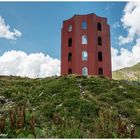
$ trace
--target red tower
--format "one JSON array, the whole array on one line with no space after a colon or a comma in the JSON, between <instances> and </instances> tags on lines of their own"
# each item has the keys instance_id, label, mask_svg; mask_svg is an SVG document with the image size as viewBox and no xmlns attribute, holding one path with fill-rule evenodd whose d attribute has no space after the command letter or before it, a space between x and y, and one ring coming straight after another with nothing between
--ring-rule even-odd
<instances>
[{"instance_id":1,"label":"red tower","mask_svg":"<svg viewBox=\"0 0 140 140\"><path fill-rule=\"evenodd\" d=\"M90 75L104 75L105 77L112 78L111 62L111 58L110 37L110 27L107 23L107 18L97 16L94 14L90 14L86 15L75 15L70 19L66 20L63 22L63 26L61 30L61 75L66 74L71 74Z\"/></svg>"}]
</instances>

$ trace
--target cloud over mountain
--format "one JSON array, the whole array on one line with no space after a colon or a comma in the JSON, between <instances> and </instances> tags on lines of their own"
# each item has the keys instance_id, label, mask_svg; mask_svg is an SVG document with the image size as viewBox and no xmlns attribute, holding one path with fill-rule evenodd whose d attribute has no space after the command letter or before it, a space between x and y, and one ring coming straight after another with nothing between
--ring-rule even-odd
<instances>
[{"instance_id":1,"label":"cloud over mountain","mask_svg":"<svg viewBox=\"0 0 140 140\"><path fill-rule=\"evenodd\" d=\"M133 46L132 50L130 50L123 48L120 49L120 53L118 50L114 48L110 49L113 51L111 51L112 53L112 66L113 70L121 69L122 68L131 66L137 64L139 61L140 63L140 37L138 40L137 38L136 45Z\"/></svg>"}]
</instances>

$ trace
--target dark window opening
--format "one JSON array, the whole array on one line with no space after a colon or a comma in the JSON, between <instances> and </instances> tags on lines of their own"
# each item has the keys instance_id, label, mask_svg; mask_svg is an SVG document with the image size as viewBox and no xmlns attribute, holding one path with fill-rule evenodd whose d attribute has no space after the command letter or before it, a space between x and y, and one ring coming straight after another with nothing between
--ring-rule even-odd
<instances>
[{"instance_id":1,"label":"dark window opening","mask_svg":"<svg viewBox=\"0 0 140 140\"><path fill-rule=\"evenodd\" d=\"M68 70L68 74L72 74L72 69L70 67Z\"/></svg>"},{"instance_id":2,"label":"dark window opening","mask_svg":"<svg viewBox=\"0 0 140 140\"><path fill-rule=\"evenodd\" d=\"M72 53L69 53L68 56L68 62L71 62L72 60Z\"/></svg>"},{"instance_id":3,"label":"dark window opening","mask_svg":"<svg viewBox=\"0 0 140 140\"><path fill-rule=\"evenodd\" d=\"M98 73L99 71L99 75L103 75L103 69L101 68L100 67Z\"/></svg>"},{"instance_id":4,"label":"dark window opening","mask_svg":"<svg viewBox=\"0 0 140 140\"><path fill-rule=\"evenodd\" d=\"M68 43L68 47L71 47L72 45L72 38L69 38Z\"/></svg>"},{"instance_id":5,"label":"dark window opening","mask_svg":"<svg viewBox=\"0 0 140 140\"><path fill-rule=\"evenodd\" d=\"M102 38L100 37L98 37L98 45L102 45Z\"/></svg>"},{"instance_id":6,"label":"dark window opening","mask_svg":"<svg viewBox=\"0 0 140 140\"><path fill-rule=\"evenodd\" d=\"M102 30L101 23L97 23L97 28L100 32Z\"/></svg>"},{"instance_id":7,"label":"dark window opening","mask_svg":"<svg viewBox=\"0 0 140 140\"><path fill-rule=\"evenodd\" d=\"M102 61L102 52L98 52L98 61Z\"/></svg>"}]
</instances>

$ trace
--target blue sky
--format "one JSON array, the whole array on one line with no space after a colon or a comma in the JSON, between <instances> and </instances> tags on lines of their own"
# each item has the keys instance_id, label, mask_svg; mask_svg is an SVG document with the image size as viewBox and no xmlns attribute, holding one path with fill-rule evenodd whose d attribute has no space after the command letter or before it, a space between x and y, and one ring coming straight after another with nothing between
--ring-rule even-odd
<instances>
[{"instance_id":1,"label":"blue sky","mask_svg":"<svg viewBox=\"0 0 140 140\"><path fill-rule=\"evenodd\" d=\"M111 28L111 45L115 48L121 48L118 44L118 40L117 40L119 35L125 35L125 32L122 27L120 21L124 7L126 4L126 2L23 2L0 2L0 15L4 19L6 24L10 25L10 29L12 32L13 28L15 28L21 32L22 34L23 35L15 40L8 40L0 38L0 55L7 51L14 50L20 50L26 52L27 54L32 53L41 52L45 54L49 54L52 57L60 59L61 35L61 28L63 20L70 18L75 14L83 14L94 13L100 16L107 17L108 19L108 23L110 24ZM119 28L115 26L115 24L120 26Z\"/></svg>"}]
</instances>

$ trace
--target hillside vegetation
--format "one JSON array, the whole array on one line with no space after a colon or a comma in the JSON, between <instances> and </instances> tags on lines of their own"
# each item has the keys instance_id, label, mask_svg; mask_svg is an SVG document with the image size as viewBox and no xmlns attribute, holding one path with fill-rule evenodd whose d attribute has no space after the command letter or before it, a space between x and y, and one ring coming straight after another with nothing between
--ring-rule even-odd
<instances>
[{"instance_id":1,"label":"hillside vegetation","mask_svg":"<svg viewBox=\"0 0 140 140\"><path fill-rule=\"evenodd\" d=\"M119 70L114 71L113 74L113 79L119 80L123 80L134 81L140 82L140 63L137 64L131 67L127 67Z\"/></svg>"},{"instance_id":2,"label":"hillside vegetation","mask_svg":"<svg viewBox=\"0 0 140 140\"><path fill-rule=\"evenodd\" d=\"M101 77L88 77L80 76L71 75L67 76L53 77L41 79L33 79L16 77L12 77L0 76L0 137L13 138L115 138L140 137L140 86L137 84L131 83L124 81L111 80Z\"/></svg>"}]
</instances>

